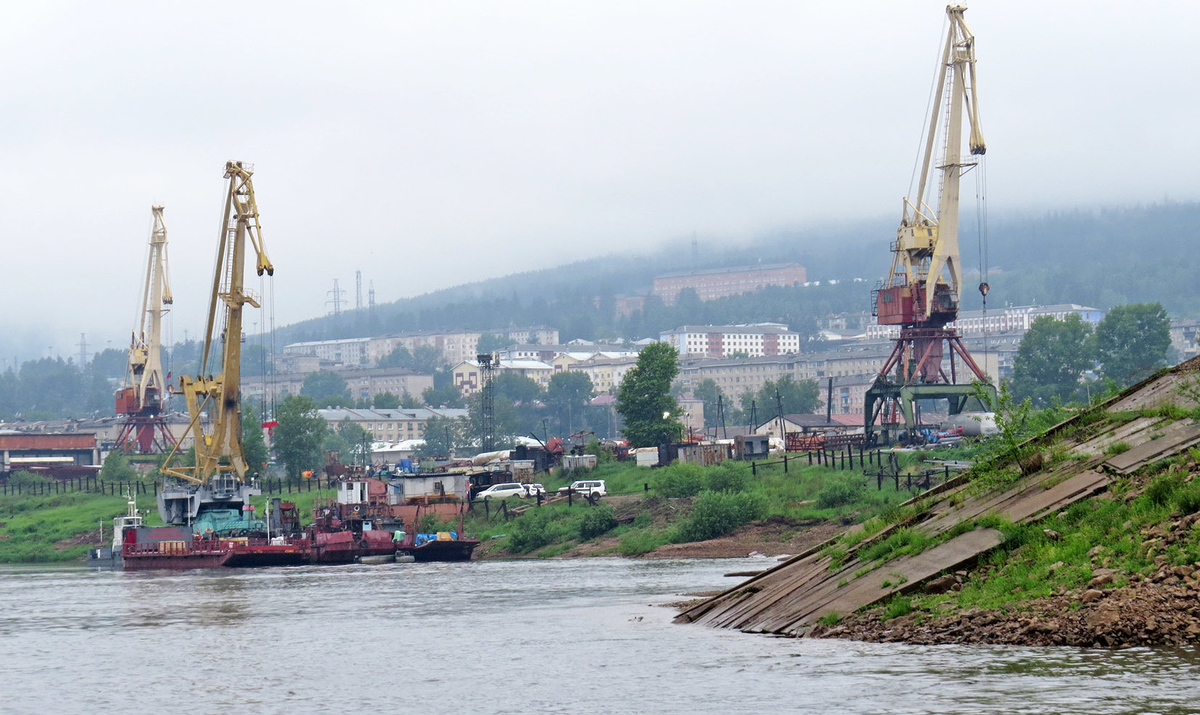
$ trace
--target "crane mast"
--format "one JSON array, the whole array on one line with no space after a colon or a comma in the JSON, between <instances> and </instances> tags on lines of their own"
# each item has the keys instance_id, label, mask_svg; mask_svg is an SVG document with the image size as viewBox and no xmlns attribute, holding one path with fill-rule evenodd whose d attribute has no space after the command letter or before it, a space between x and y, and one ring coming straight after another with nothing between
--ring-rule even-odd
<instances>
[{"instance_id":1,"label":"crane mast","mask_svg":"<svg viewBox=\"0 0 1200 715\"><path fill-rule=\"evenodd\" d=\"M171 489L165 484L159 498L159 509L166 523L190 523L204 510L239 510L250 496L261 492L246 481L247 469L241 438L240 395L240 357L244 306L260 307L259 299L247 292L244 283L246 243L250 243L255 255L257 275L273 275L274 269L265 252L252 180L252 166L238 161L226 163L224 176L228 181L209 305L200 371L197 376L181 376L177 392L183 395L187 406L196 456L194 466L172 465L173 453L164 464L163 473L177 480ZM211 375L210 362L215 362L219 342L220 360L216 376ZM208 414L207 428L201 418Z\"/></svg>"},{"instance_id":2,"label":"crane mast","mask_svg":"<svg viewBox=\"0 0 1200 715\"><path fill-rule=\"evenodd\" d=\"M140 307L140 324L132 336L128 356L125 387L116 394L116 411L125 417L116 443L123 451L147 453L162 451L177 444L161 415L165 402L166 385L161 360L161 323L173 301L168 276L167 230L163 216L164 206L154 205L152 209L153 222Z\"/></svg>"},{"instance_id":3,"label":"crane mast","mask_svg":"<svg viewBox=\"0 0 1200 715\"><path fill-rule=\"evenodd\" d=\"M947 399L951 415L962 412L975 388L959 378L993 389L953 328L945 327L957 319L962 281L958 234L959 224L960 178L987 152L979 119L976 79L975 39L965 22L963 6L947 6L948 30L940 58L936 85L938 101L933 101L921 157L921 167L916 194L903 200L901 221L892 247L892 261L887 277L873 293L873 310L879 324L900 327L893 349L866 397L866 431L869 436L879 421L884 431L899 430L900 415L910 436L918 423L917 400ZM940 172L940 189L936 213L925 199L934 169ZM963 120L968 124L968 157L963 158ZM934 167L934 154L939 145L939 127L943 127L940 162Z\"/></svg>"}]
</instances>

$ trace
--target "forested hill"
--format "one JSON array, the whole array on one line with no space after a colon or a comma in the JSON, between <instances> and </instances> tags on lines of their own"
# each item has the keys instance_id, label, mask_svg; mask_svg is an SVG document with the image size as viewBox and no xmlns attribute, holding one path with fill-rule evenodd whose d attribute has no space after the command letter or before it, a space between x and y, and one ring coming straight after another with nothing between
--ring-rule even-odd
<instances>
[{"instance_id":1,"label":"forested hill","mask_svg":"<svg viewBox=\"0 0 1200 715\"><path fill-rule=\"evenodd\" d=\"M674 242L651 254L608 256L463 285L377 306L373 317L365 310L314 319L280 328L279 340L286 342L360 336L416 330L485 329L544 324L559 328L562 338L642 338L679 325L761 321L781 321L804 333L812 331L816 319L827 314L862 311L869 306L870 290L890 265L889 242L894 238L895 218L882 218L814 230L782 230L742 246L700 244L695 259L689 241ZM1128 302L1162 302L1174 317L1200 316L1200 295L1194 287L1200 268L1200 203L1166 203L1134 208L1060 211L1037 216L993 216L989 229L990 306L1076 302L1105 309ZM705 303L685 300L669 308L651 300L644 314L619 319L614 312L614 297L647 292L654 275L672 271L795 261L807 266L809 279L822 285L769 291ZM964 308L978 308L978 238L974 216L963 216L961 242L965 270Z\"/></svg>"}]
</instances>

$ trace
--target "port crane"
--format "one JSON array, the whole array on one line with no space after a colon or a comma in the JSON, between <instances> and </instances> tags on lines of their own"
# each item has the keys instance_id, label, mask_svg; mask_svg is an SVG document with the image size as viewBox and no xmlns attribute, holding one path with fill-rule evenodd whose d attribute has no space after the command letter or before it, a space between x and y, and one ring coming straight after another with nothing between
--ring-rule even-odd
<instances>
[{"instance_id":1,"label":"port crane","mask_svg":"<svg viewBox=\"0 0 1200 715\"><path fill-rule=\"evenodd\" d=\"M911 435L919 423L917 401L947 399L951 415L962 413L982 389L994 399L994 388L967 350L955 328L946 327L957 319L962 279L958 238L959 228L960 178L977 165L986 150L979 118L976 79L975 39L964 19L964 6L947 6L948 27L935 85L935 96L923 146L917 193L903 200L902 217L892 249L892 263L887 277L873 293L873 312L880 324L899 326L892 351L865 398L865 432L870 442L877 428L887 442L896 437L902 427ZM934 168L940 172L940 190L936 212L925 200ZM966 158L962 154L964 117L968 126ZM939 126L942 152L939 164L933 166L935 148L939 146ZM986 299L988 283L980 283L980 292Z\"/></svg>"},{"instance_id":2,"label":"port crane","mask_svg":"<svg viewBox=\"0 0 1200 715\"><path fill-rule=\"evenodd\" d=\"M223 175L228 182L209 306L200 370L196 376L181 375L176 393L183 395L189 416L189 427L195 448L195 466L176 465L177 447L161 468L166 478L158 499L159 512L166 524L192 524L207 511L220 516L213 522L235 530L250 497L262 493L248 478L241 438L240 389L240 358L244 305L260 308L259 299L247 292L244 283L246 244L249 240L255 255L257 275L273 275L274 267L268 259L262 237L252 178L253 166L239 161L228 161ZM219 370L214 377L210 368Z\"/></svg>"},{"instance_id":3,"label":"port crane","mask_svg":"<svg viewBox=\"0 0 1200 715\"><path fill-rule=\"evenodd\" d=\"M115 394L116 413L124 417L116 440L117 448L127 453L160 453L176 446L176 439L169 430L163 415L167 387L161 360L161 323L173 301L169 283L167 230L163 216L164 206L156 205L151 207L153 221L140 308L140 324L132 335L124 387Z\"/></svg>"}]
</instances>

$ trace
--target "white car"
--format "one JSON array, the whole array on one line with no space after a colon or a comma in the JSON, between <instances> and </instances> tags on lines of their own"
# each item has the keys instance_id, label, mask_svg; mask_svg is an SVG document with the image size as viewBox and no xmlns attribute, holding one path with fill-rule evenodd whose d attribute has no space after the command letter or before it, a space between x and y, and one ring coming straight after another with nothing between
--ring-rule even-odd
<instances>
[{"instance_id":1,"label":"white car","mask_svg":"<svg viewBox=\"0 0 1200 715\"><path fill-rule=\"evenodd\" d=\"M527 497L535 498L539 495L544 496L548 493L543 485L539 483L533 483L531 484L524 484Z\"/></svg>"},{"instance_id":2,"label":"white car","mask_svg":"<svg viewBox=\"0 0 1200 715\"><path fill-rule=\"evenodd\" d=\"M515 496L521 498L526 498L526 494L525 485L518 483L503 483L492 485L477 494L476 498L487 500L492 498L501 499Z\"/></svg>"},{"instance_id":3,"label":"white car","mask_svg":"<svg viewBox=\"0 0 1200 715\"><path fill-rule=\"evenodd\" d=\"M559 494L566 494L570 491L589 499L594 498L602 497L607 495L606 485L604 480L583 480L574 482L568 487L563 487L558 490Z\"/></svg>"}]
</instances>

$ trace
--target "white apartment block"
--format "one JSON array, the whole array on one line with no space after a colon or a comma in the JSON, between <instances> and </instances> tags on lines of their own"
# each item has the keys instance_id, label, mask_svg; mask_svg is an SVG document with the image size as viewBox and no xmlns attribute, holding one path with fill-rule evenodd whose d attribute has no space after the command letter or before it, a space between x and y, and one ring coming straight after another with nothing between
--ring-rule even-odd
<instances>
[{"instance_id":1,"label":"white apartment block","mask_svg":"<svg viewBox=\"0 0 1200 715\"><path fill-rule=\"evenodd\" d=\"M1094 326L1104 318L1104 311L1095 308L1074 304L1057 304L1046 306L1014 306L998 308L986 311L960 311L957 320L946 327L958 329L959 335L966 336L1016 332L1023 335L1037 318L1049 316L1061 321L1071 314L1077 314L1085 322ZM879 325L873 322L867 324L865 331L867 340L893 339L899 336L899 325Z\"/></svg>"},{"instance_id":2,"label":"white apartment block","mask_svg":"<svg viewBox=\"0 0 1200 715\"><path fill-rule=\"evenodd\" d=\"M752 357L772 356L798 353L800 348L800 336L785 325L774 323L715 326L684 326L660 334L660 341L669 344L677 350L681 357L692 356L723 357L739 353Z\"/></svg>"},{"instance_id":3,"label":"white apartment block","mask_svg":"<svg viewBox=\"0 0 1200 715\"><path fill-rule=\"evenodd\" d=\"M322 361L349 366L368 365L367 351L370 338L352 338L334 340L300 342L289 344L283 348L284 355L293 356L304 356L315 357Z\"/></svg>"},{"instance_id":4,"label":"white apartment block","mask_svg":"<svg viewBox=\"0 0 1200 715\"><path fill-rule=\"evenodd\" d=\"M436 416L454 419L465 418L469 415L467 409L431 409L425 408L386 410L337 408L339 409L319 409L320 416L334 429L343 421L348 420L362 427L377 442L397 442L410 439L423 439L428 418Z\"/></svg>"}]
</instances>

